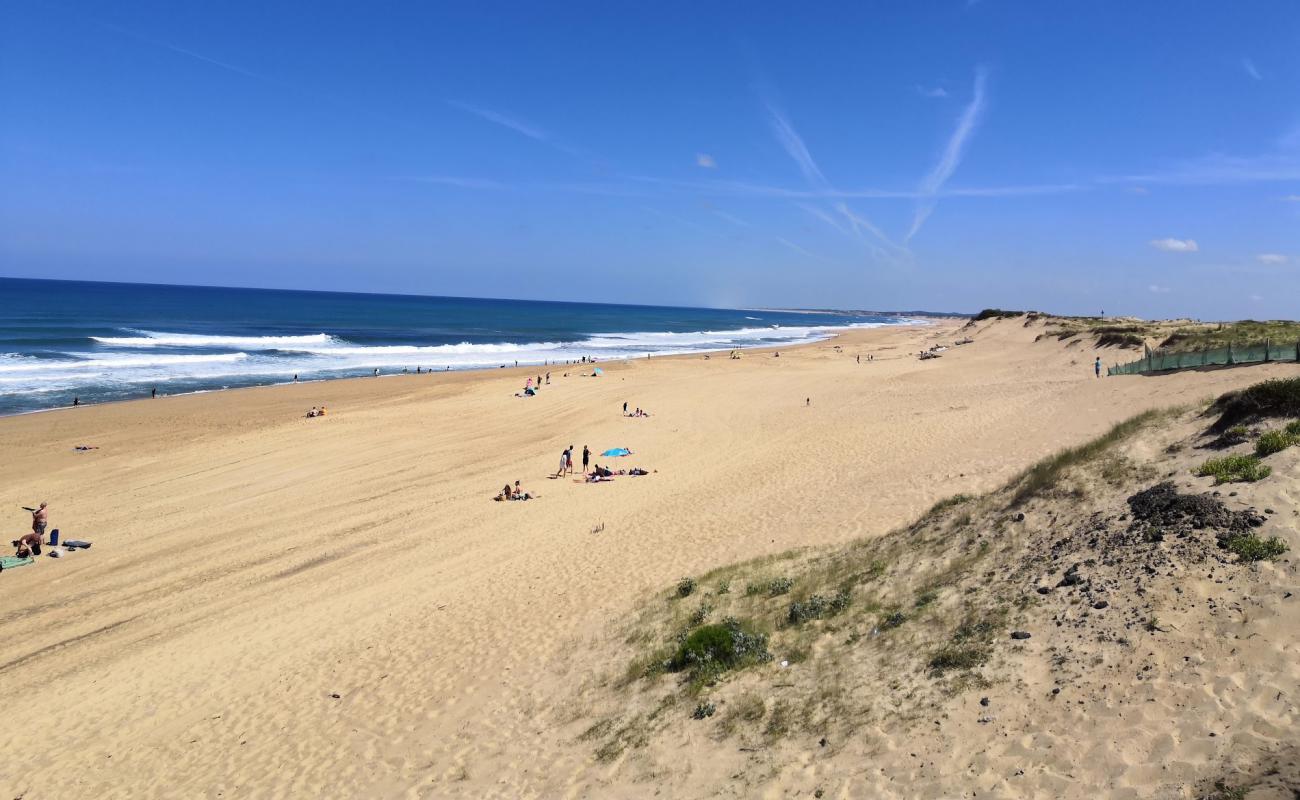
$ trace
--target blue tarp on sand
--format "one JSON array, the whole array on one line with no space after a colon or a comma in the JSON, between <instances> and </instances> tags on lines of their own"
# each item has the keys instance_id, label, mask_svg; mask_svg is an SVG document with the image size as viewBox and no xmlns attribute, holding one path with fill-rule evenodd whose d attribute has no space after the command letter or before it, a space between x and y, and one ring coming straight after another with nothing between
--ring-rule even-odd
<instances>
[{"instance_id":1,"label":"blue tarp on sand","mask_svg":"<svg viewBox=\"0 0 1300 800\"><path fill-rule=\"evenodd\" d=\"M602 456L613 457L618 457L630 455L631 451L625 448L613 448L605 451L601 454Z\"/></svg>"}]
</instances>

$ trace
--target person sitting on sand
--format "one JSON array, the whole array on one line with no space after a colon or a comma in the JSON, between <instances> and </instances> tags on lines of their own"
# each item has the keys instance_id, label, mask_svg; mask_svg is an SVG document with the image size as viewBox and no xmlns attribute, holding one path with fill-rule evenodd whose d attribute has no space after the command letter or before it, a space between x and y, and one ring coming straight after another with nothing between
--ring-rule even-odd
<instances>
[{"instance_id":1,"label":"person sitting on sand","mask_svg":"<svg viewBox=\"0 0 1300 800\"><path fill-rule=\"evenodd\" d=\"M317 407L313 406L307 414L307 418L316 418L319 414Z\"/></svg>"},{"instance_id":2,"label":"person sitting on sand","mask_svg":"<svg viewBox=\"0 0 1300 800\"><path fill-rule=\"evenodd\" d=\"M11 542L15 549L15 556L19 558L24 558L41 555L42 537L35 532L31 532Z\"/></svg>"},{"instance_id":3,"label":"person sitting on sand","mask_svg":"<svg viewBox=\"0 0 1300 800\"><path fill-rule=\"evenodd\" d=\"M516 480L513 489L513 494L512 499L517 500L528 500L537 498L539 496L528 493L521 489L520 480Z\"/></svg>"},{"instance_id":4,"label":"person sitting on sand","mask_svg":"<svg viewBox=\"0 0 1300 800\"><path fill-rule=\"evenodd\" d=\"M322 416L322 417L326 415L326 409L323 405L319 409L318 416Z\"/></svg>"}]
</instances>

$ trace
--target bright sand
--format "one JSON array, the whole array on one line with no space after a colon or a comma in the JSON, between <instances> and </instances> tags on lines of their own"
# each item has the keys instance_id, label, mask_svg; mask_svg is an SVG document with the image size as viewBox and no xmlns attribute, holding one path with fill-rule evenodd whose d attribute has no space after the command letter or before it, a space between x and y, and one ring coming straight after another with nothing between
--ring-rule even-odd
<instances>
[{"instance_id":1,"label":"bright sand","mask_svg":"<svg viewBox=\"0 0 1300 800\"><path fill-rule=\"evenodd\" d=\"M349 380L149 400L0 419L0 507L14 536L28 524L19 506L49 500L52 526L94 548L0 575L5 622L0 657L6 704L0 724L0 789L24 798L227 797L650 796L655 787L596 759L571 733L573 681L611 666L610 655L591 649L601 626L627 618L640 600L685 576L746 558L885 532L952 493L991 490L1043 455L1086 439L1144 408L1192 402L1296 368L1280 365L1146 378L1093 379L1092 351L1035 338L1016 321L975 332L976 342L924 363L913 354L931 342L956 339L958 323L852 332L833 341L782 351L604 364L603 378L579 377L580 368L552 367L552 384L532 400L512 396L535 369ZM568 444L600 450L627 445L636 455L596 462L659 471L595 486L548 478ZM727 779L695 763L700 779L674 795L712 795ZM542 498L526 503L492 503L503 483L516 480ZM652 411L646 420L620 416L622 402ZM327 405L325 419L302 418L309 406Z\"/></svg>"}]
</instances>

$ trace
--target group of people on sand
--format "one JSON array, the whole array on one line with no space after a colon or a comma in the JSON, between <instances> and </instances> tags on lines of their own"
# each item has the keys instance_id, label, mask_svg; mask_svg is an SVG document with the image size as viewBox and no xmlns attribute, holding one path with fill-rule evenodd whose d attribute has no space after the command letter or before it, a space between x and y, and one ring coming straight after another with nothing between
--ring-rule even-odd
<instances>
[{"instance_id":1,"label":"group of people on sand","mask_svg":"<svg viewBox=\"0 0 1300 800\"><path fill-rule=\"evenodd\" d=\"M649 475L650 472L639 467L635 467L625 470L612 470L607 467L603 467L597 464L593 466L592 470L585 477L585 482L589 483L593 483L613 480L614 476L640 476Z\"/></svg>"},{"instance_id":2,"label":"group of people on sand","mask_svg":"<svg viewBox=\"0 0 1300 800\"><path fill-rule=\"evenodd\" d=\"M496 501L519 501L535 499L540 496L522 490L519 480L516 480L513 487L508 483L505 484L501 492L493 498Z\"/></svg>"},{"instance_id":3,"label":"group of people on sand","mask_svg":"<svg viewBox=\"0 0 1300 800\"><path fill-rule=\"evenodd\" d=\"M626 417L648 417L652 415L649 412L642 409L640 407L636 407L634 411L630 413L627 402L624 402L622 406L622 414Z\"/></svg>"},{"instance_id":4,"label":"group of people on sand","mask_svg":"<svg viewBox=\"0 0 1300 800\"><path fill-rule=\"evenodd\" d=\"M40 555L42 546L45 542L45 538L48 521L48 506L47 502L41 502L37 508L24 508L32 512L32 531L13 541L12 546L16 548L15 556L19 558L26 558Z\"/></svg>"},{"instance_id":5,"label":"group of people on sand","mask_svg":"<svg viewBox=\"0 0 1300 800\"><path fill-rule=\"evenodd\" d=\"M322 417L326 415L326 408L323 406L319 407L312 407L310 411L305 415L308 418Z\"/></svg>"},{"instance_id":6,"label":"group of people on sand","mask_svg":"<svg viewBox=\"0 0 1300 800\"><path fill-rule=\"evenodd\" d=\"M574 469L573 462L573 455L574 445L570 445L562 452L558 470L551 478L560 478L567 474L573 474ZM591 453L588 446L584 445L582 456L582 465L584 476L588 471L588 466L590 462Z\"/></svg>"}]
</instances>

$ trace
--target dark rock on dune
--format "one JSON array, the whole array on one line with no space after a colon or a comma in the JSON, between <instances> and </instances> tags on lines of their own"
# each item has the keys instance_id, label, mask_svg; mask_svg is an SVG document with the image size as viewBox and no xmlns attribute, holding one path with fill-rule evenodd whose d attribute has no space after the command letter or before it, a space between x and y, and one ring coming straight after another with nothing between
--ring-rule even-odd
<instances>
[{"instance_id":1,"label":"dark rock on dune","mask_svg":"<svg viewBox=\"0 0 1300 800\"><path fill-rule=\"evenodd\" d=\"M1011 638L1015 640L1022 640L1030 638L1031 634L1027 632L1023 631L1013 631L1011 634Z\"/></svg>"}]
</instances>

